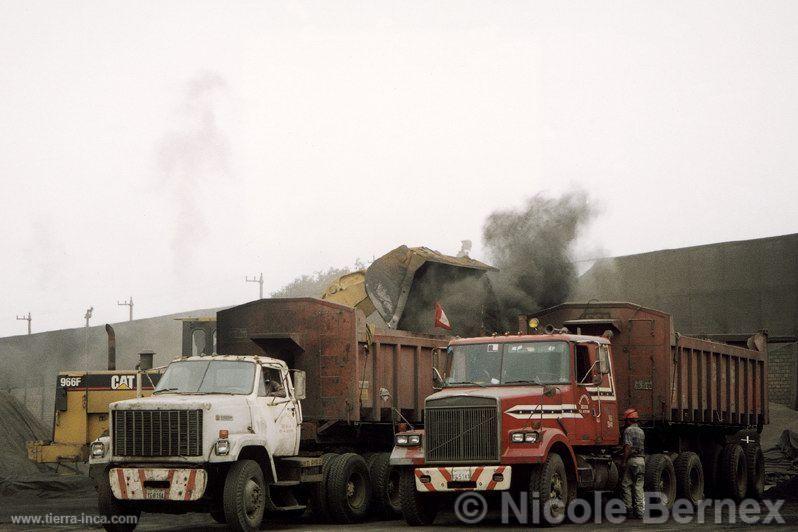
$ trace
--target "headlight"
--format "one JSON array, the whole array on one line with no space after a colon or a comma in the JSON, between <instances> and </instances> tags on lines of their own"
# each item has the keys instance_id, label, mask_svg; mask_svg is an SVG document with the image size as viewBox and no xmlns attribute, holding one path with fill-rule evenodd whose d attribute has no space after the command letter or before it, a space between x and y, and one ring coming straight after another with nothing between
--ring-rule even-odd
<instances>
[{"instance_id":1,"label":"headlight","mask_svg":"<svg viewBox=\"0 0 798 532\"><path fill-rule=\"evenodd\" d=\"M421 441L421 436L417 434L413 434L409 435L397 435L395 439L396 445L401 446L416 446L420 445Z\"/></svg>"},{"instance_id":2,"label":"headlight","mask_svg":"<svg viewBox=\"0 0 798 532\"><path fill-rule=\"evenodd\" d=\"M529 432L515 432L511 433L511 443L537 443L540 438L540 433L536 431L531 431Z\"/></svg>"},{"instance_id":3,"label":"headlight","mask_svg":"<svg viewBox=\"0 0 798 532\"><path fill-rule=\"evenodd\" d=\"M229 440L223 439L218 439L215 445L215 453L220 456L226 455L230 452L230 447Z\"/></svg>"},{"instance_id":4,"label":"headlight","mask_svg":"<svg viewBox=\"0 0 798 532\"><path fill-rule=\"evenodd\" d=\"M104 457L106 451L105 444L101 441L96 441L91 444L91 456L94 458L100 458Z\"/></svg>"}]
</instances>

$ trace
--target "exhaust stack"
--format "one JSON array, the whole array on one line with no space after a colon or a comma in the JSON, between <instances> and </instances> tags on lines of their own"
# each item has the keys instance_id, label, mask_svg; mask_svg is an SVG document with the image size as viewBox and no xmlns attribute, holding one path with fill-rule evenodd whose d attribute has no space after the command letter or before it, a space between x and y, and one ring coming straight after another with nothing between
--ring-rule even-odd
<instances>
[{"instance_id":1,"label":"exhaust stack","mask_svg":"<svg viewBox=\"0 0 798 532\"><path fill-rule=\"evenodd\" d=\"M116 370L116 349L115 332L113 328L110 324L106 324L105 329L107 333L107 370Z\"/></svg>"}]
</instances>

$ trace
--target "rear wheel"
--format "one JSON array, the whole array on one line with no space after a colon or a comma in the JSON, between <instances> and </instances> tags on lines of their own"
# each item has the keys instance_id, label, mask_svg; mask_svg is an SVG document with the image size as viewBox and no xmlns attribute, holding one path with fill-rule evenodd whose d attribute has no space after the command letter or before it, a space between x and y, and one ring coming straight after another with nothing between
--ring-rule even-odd
<instances>
[{"instance_id":1,"label":"rear wheel","mask_svg":"<svg viewBox=\"0 0 798 532\"><path fill-rule=\"evenodd\" d=\"M309 500L310 506L310 511L314 519L321 522L329 521L330 517L327 508L327 502L326 493L330 467L334 458L338 456L336 453L326 453L321 456L322 462L322 480L311 487Z\"/></svg>"},{"instance_id":2,"label":"rear wheel","mask_svg":"<svg viewBox=\"0 0 798 532\"><path fill-rule=\"evenodd\" d=\"M756 499L761 499L764 492L764 456L759 443L749 444L746 450L747 472L747 496Z\"/></svg>"},{"instance_id":3,"label":"rear wheel","mask_svg":"<svg viewBox=\"0 0 798 532\"><path fill-rule=\"evenodd\" d=\"M398 469L390 465L390 457L389 453L376 453L367 461L373 490L373 495L372 506L375 514L388 518L396 517L401 511L401 506L398 493L399 473Z\"/></svg>"},{"instance_id":4,"label":"rear wheel","mask_svg":"<svg viewBox=\"0 0 798 532\"><path fill-rule=\"evenodd\" d=\"M96 478L96 488L98 496L98 513L106 518L106 524L103 525L105 529L110 532L127 532L135 529L141 514L140 510L128 505L114 497L110 484L108 471L101 471ZM125 521L125 523L118 522Z\"/></svg>"},{"instance_id":5,"label":"rear wheel","mask_svg":"<svg viewBox=\"0 0 798 532\"><path fill-rule=\"evenodd\" d=\"M722 482L727 496L736 501L742 500L746 495L748 479L746 455L742 448L739 444L733 443L725 446L722 458Z\"/></svg>"},{"instance_id":6,"label":"rear wheel","mask_svg":"<svg viewBox=\"0 0 798 532\"><path fill-rule=\"evenodd\" d=\"M550 453L543 464L533 466L530 476L529 491L533 494L538 493L537 501L534 495L529 498L529 505L540 504L540 509L529 508L531 515L536 516L541 516L541 525L555 525L563 522L566 515L566 508L569 501L569 485L565 465L559 454Z\"/></svg>"},{"instance_id":7,"label":"rear wheel","mask_svg":"<svg viewBox=\"0 0 798 532\"><path fill-rule=\"evenodd\" d=\"M676 494L676 477L674 466L672 460L667 455L661 454L654 454L647 458L645 467L644 486L646 492L656 492L660 494L662 504L670 509L673 505Z\"/></svg>"},{"instance_id":8,"label":"rear wheel","mask_svg":"<svg viewBox=\"0 0 798 532\"><path fill-rule=\"evenodd\" d=\"M402 514L407 524L411 526L424 526L431 525L434 521L438 510L436 505L436 501L433 495L423 494L417 491L416 486L414 469L411 467L404 467L399 470L398 492Z\"/></svg>"},{"instance_id":9,"label":"rear wheel","mask_svg":"<svg viewBox=\"0 0 798 532\"><path fill-rule=\"evenodd\" d=\"M704 474L701 462L697 454L693 452L684 452L679 454L674 464L677 483L677 493L679 497L687 499L695 505L704 498Z\"/></svg>"},{"instance_id":10,"label":"rear wheel","mask_svg":"<svg viewBox=\"0 0 798 532\"><path fill-rule=\"evenodd\" d=\"M360 455L353 453L347 453L333 459L330 466L326 497L328 510L332 518L341 523L355 523L364 520L367 515L372 496L371 484L368 469L364 460Z\"/></svg>"},{"instance_id":11,"label":"rear wheel","mask_svg":"<svg viewBox=\"0 0 798 532\"><path fill-rule=\"evenodd\" d=\"M223 509L225 518L228 525L233 531L253 531L258 529L263 519L266 503L266 488L262 471L259 464L252 460L241 460L233 464L228 471L225 481L223 496Z\"/></svg>"}]
</instances>

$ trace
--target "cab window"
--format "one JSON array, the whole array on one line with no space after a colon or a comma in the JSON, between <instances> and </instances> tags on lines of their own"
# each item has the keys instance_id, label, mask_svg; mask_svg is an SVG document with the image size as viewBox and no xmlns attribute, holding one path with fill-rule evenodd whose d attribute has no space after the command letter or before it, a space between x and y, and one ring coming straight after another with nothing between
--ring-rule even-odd
<instances>
[{"instance_id":1,"label":"cab window","mask_svg":"<svg viewBox=\"0 0 798 532\"><path fill-rule=\"evenodd\" d=\"M277 368L273 368L264 366L262 369L262 376L259 388L259 395L269 397L286 397L286 393L281 370Z\"/></svg>"},{"instance_id":2,"label":"cab window","mask_svg":"<svg viewBox=\"0 0 798 532\"><path fill-rule=\"evenodd\" d=\"M579 344L575 346L576 356L576 372L575 379L578 384L588 384L592 382L589 374L591 367L590 356L588 346Z\"/></svg>"}]
</instances>

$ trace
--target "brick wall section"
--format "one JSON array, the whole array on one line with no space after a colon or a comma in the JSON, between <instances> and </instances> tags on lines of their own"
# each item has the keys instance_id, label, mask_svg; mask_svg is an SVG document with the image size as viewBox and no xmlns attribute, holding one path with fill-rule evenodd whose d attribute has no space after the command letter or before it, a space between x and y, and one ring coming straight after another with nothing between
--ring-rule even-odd
<instances>
[{"instance_id":1,"label":"brick wall section","mask_svg":"<svg viewBox=\"0 0 798 532\"><path fill-rule=\"evenodd\" d=\"M794 343L775 349L769 349L768 356L768 365L769 393L770 401L796 408L796 387L798 383L798 344Z\"/></svg>"}]
</instances>

